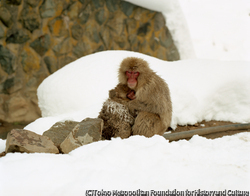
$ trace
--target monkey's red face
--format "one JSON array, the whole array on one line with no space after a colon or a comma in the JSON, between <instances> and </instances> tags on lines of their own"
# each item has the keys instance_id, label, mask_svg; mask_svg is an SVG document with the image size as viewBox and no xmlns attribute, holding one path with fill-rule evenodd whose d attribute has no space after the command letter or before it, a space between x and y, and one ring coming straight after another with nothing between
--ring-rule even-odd
<instances>
[{"instance_id":1,"label":"monkey's red face","mask_svg":"<svg viewBox=\"0 0 250 196\"><path fill-rule=\"evenodd\" d=\"M137 79L140 73L135 71L126 71L127 80L127 84L129 88L134 89L137 85Z\"/></svg>"}]
</instances>

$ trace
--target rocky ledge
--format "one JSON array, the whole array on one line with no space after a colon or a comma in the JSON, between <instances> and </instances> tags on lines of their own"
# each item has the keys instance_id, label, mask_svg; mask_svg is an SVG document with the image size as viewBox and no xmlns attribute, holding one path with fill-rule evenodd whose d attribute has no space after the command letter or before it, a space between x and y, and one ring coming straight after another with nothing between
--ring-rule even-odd
<instances>
[{"instance_id":1,"label":"rocky ledge","mask_svg":"<svg viewBox=\"0 0 250 196\"><path fill-rule=\"evenodd\" d=\"M34 132L22 129L14 129L10 131L7 137L5 153L4 151L0 156L3 156L7 153L13 152L30 153L51 153L56 154L61 153L66 154L79 147L102 139L103 120L98 118L94 119L90 118L87 118L80 122L71 121L59 122L55 123L52 127L41 135L34 133Z\"/></svg>"}]
</instances>

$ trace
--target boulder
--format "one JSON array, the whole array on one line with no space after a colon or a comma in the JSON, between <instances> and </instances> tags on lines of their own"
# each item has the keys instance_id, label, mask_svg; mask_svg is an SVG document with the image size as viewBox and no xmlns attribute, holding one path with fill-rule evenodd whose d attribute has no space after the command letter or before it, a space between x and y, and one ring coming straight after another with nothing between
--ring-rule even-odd
<instances>
[{"instance_id":1,"label":"boulder","mask_svg":"<svg viewBox=\"0 0 250 196\"><path fill-rule=\"evenodd\" d=\"M6 153L10 152L14 152L39 153L52 153L56 154L60 152L59 151L58 149L54 144L48 137L39 135L33 132L27 130L19 129L14 129L9 132L7 136L6 147L5 151Z\"/></svg>"},{"instance_id":2,"label":"boulder","mask_svg":"<svg viewBox=\"0 0 250 196\"><path fill-rule=\"evenodd\" d=\"M85 119L74 127L74 128L63 142L61 143L60 148L63 153L68 153L73 150L83 145L84 145L97 141L101 140L102 131L103 127L103 120L98 118L96 119L87 118Z\"/></svg>"},{"instance_id":3,"label":"boulder","mask_svg":"<svg viewBox=\"0 0 250 196\"><path fill-rule=\"evenodd\" d=\"M59 148L61 144L73 129L79 122L73 121L71 121L67 120L69 121L59 122L55 123L51 128L43 133L43 136L47 136L48 137L52 140L55 145L55 146Z\"/></svg>"}]
</instances>

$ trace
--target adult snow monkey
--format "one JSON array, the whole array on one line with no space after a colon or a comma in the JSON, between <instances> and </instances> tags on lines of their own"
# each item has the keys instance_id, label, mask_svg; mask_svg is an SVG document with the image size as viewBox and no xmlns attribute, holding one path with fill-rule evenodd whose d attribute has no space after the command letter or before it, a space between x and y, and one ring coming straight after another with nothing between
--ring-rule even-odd
<instances>
[{"instance_id":1,"label":"adult snow monkey","mask_svg":"<svg viewBox=\"0 0 250 196\"><path fill-rule=\"evenodd\" d=\"M128 57L123 60L120 65L118 77L120 83L115 87L117 92L121 86L127 86L129 90L128 90L127 94L123 93L123 99L127 98L131 100L125 103L129 109L129 110L132 115L136 114L134 124L132 127L132 135L143 135L147 137L150 137L156 134L163 135L170 125L172 116L172 104L170 96L170 92L168 86L164 80L160 77L151 69L146 61L140 58L132 57Z\"/></svg>"}]
</instances>

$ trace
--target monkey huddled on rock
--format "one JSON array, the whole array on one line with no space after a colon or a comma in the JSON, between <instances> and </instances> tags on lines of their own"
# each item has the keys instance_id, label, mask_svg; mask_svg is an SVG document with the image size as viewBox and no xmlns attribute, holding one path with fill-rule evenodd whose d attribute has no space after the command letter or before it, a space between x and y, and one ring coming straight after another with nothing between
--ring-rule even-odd
<instances>
[{"instance_id":1,"label":"monkey huddled on rock","mask_svg":"<svg viewBox=\"0 0 250 196\"><path fill-rule=\"evenodd\" d=\"M157 75L154 71L150 69L148 64L144 59L133 57L129 57L124 59L121 63L118 76L119 80L119 84L113 89L109 91L109 96L108 101L104 102L102 110L100 112L98 117L104 119L103 138L106 139L111 139L111 137L116 137L127 138L132 135L142 135L148 137L150 137L156 134L163 135L170 125L172 116L172 105L168 86L164 80Z\"/></svg>"}]
</instances>

